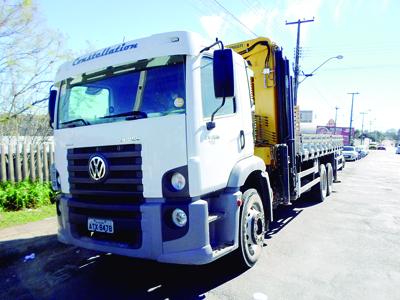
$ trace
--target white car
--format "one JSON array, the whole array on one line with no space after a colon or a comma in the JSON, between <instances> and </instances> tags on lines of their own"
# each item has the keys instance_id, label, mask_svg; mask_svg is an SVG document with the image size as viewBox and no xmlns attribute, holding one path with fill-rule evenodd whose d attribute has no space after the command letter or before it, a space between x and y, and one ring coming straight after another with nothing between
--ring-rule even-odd
<instances>
[{"instance_id":1,"label":"white car","mask_svg":"<svg viewBox=\"0 0 400 300\"><path fill-rule=\"evenodd\" d=\"M356 146L356 150L359 154L359 158L362 158L368 155L369 151L367 147L364 145L358 145L360 146Z\"/></svg>"},{"instance_id":2,"label":"white car","mask_svg":"<svg viewBox=\"0 0 400 300\"><path fill-rule=\"evenodd\" d=\"M359 154L357 150L356 151L356 147L352 146L344 146L342 152L343 155L346 161L350 161L351 160L355 161L359 159Z\"/></svg>"}]
</instances>

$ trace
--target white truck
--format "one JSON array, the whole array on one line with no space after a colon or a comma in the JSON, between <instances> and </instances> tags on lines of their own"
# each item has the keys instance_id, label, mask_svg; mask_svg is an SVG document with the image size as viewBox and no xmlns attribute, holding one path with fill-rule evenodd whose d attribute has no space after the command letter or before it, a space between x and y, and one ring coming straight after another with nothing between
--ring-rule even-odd
<instances>
[{"instance_id":1,"label":"white truck","mask_svg":"<svg viewBox=\"0 0 400 300\"><path fill-rule=\"evenodd\" d=\"M99 251L178 264L206 264L234 251L242 265L250 267L257 261L262 251L265 234L273 217L273 209L280 204L288 205L310 189L320 202L331 192L333 180L341 166L341 139L329 136L301 136L295 119L297 109L292 102L289 70L280 65L287 63L278 47L267 39L262 38L225 48L220 40L212 44L203 41L197 34L186 32L169 32L119 44L80 57L64 64L59 68L49 102L50 125L54 128L55 152L55 163L52 168L52 185L60 194L57 200L58 238L61 242Z\"/></svg>"}]
</instances>

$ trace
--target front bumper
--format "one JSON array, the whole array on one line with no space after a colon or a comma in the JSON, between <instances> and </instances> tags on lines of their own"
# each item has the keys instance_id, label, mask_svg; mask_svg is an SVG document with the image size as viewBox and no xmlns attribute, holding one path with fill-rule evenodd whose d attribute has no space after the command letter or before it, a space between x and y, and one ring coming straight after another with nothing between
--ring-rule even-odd
<instances>
[{"instance_id":1,"label":"front bumper","mask_svg":"<svg viewBox=\"0 0 400 300\"><path fill-rule=\"evenodd\" d=\"M59 227L58 238L61 242L84 248L126 256L156 260L162 262L185 264L207 264L215 259L210 243L208 217L208 201L200 200L184 204L179 204L175 206L185 210L188 215L188 223L185 228L173 228L166 220L168 213L174 205L165 203L163 199L152 199L137 206L140 214L136 230L140 232L138 239L134 241L125 241L105 239L101 237L91 236L87 229L87 218L93 216L85 206L86 216L76 217L76 205L72 205L74 199L64 195L58 199L58 208L60 213L58 217ZM123 223L117 218L113 220L116 228L114 234L118 234L118 226ZM106 219L114 219L107 215ZM122 214L122 207L118 215Z\"/></svg>"},{"instance_id":2,"label":"front bumper","mask_svg":"<svg viewBox=\"0 0 400 300\"><path fill-rule=\"evenodd\" d=\"M358 159L358 155L344 155L345 160L347 161L356 160Z\"/></svg>"}]
</instances>

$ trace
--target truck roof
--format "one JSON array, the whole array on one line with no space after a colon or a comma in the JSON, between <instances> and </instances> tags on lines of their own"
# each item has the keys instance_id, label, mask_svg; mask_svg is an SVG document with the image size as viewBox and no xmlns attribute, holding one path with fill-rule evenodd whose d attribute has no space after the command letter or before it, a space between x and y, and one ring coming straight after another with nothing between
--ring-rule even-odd
<instances>
[{"instance_id":1,"label":"truck roof","mask_svg":"<svg viewBox=\"0 0 400 300\"><path fill-rule=\"evenodd\" d=\"M56 75L55 82L71 77L105 68L112 65L114 66L136 61L142 59L171 55L198 55L201 49L211 44L211 42L207 42L201 38L201 36L195 33L186 31L176 31L152 35L147 37L121 43L104 48L78 57L61 65Z\"/></svg>"}]
</instances>

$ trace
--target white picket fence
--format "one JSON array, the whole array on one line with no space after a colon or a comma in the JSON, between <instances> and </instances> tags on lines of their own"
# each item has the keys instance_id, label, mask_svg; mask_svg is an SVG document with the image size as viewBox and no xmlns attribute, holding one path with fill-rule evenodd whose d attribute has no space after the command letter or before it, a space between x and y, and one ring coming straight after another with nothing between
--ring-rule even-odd
<instances>
[{"instance_id":1,"label":"white picket fence","mask_svg":"<svg viewBox=\"0 0 400 300\"><path fill-rule=\"evenodd\" d=\"M0 144L0 181L3 182L9 181L10 182L19 182L23 180L27 180L45 182L50 182L50 167L54 160L54 147L53 143L31 144L13 143L11 144Z\"/></svg>"}]
</instances>

